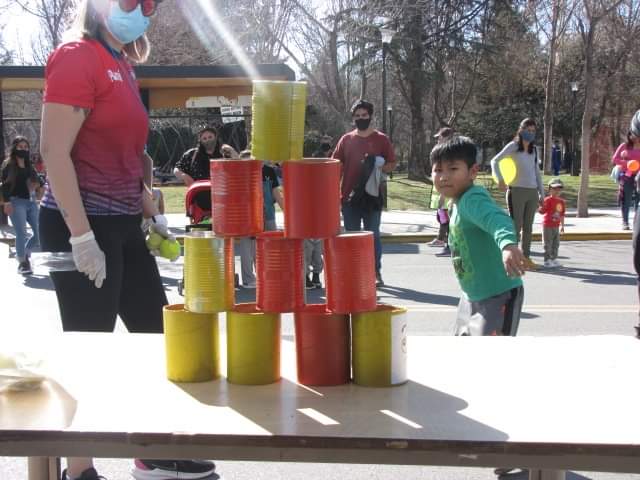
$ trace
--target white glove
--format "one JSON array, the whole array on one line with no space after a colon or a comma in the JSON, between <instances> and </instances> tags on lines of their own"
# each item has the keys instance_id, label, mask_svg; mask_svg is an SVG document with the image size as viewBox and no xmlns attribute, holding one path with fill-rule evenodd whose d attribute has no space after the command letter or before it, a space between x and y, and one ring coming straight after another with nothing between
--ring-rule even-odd
<instances>
[{"instance_id":1,"label":"white glove","mask_svg":"<svg viewBox=\"0 0 640 480\"><path fill-rule=\"evenodd\" d=\"M71 237L69 241L72 247L72 253L74 261L78 271L83 273L95 284L96 288L101 288L106 276L106 264L105 255L98 245L93 232L90 231L78 237Z\"/></svg>"},{"instance_id":2,"label":"white glove","mask_svg":"<svg viewBox=\"0 0 640 480\"><path fill-rule=\"evenodd\" d=\"M160 214L151 217L152 222L150 227L151 231L156 233L166 239L174 240L174 236L169 232L168 227L168 223L167 219L164 215Z\"/></svg>"},{"instance_id":3,"label":"white glove","mask_svg":"<svg viewBox=\"0 0 640 480\"><path fill-rule=\"evenodd\" d=\"M384 157L380 156L376 156L375 159L375 167L379 168L385 165L386 161Z\"/></svg>"}]
</instances>

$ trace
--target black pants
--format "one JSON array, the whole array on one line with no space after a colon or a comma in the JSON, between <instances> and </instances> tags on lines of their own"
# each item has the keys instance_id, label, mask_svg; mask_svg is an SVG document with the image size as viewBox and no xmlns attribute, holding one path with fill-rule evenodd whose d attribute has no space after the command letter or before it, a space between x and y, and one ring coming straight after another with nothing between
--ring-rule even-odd
<instances>
[{"instance_id":1,"label":"black pants","mask_svg":"<svg viewBox=\"0 0 640 480\"><path fill-rule=\"evenodd\" d=\"M99 289L82 273L76 271L51 273L57 296L64 331L110 332L114 330L116 318L119 314L130 333L159 333L163 332L162 307L168 303L155 259L148 251L140 225L141 215L115 215L110 216L89 216L89 222L99 245L106 257L106 280ZM50 252L71 251L69 241L70 233L59 211L42 207L39 220L42 250Z\"/></svg>"}]
</instances>

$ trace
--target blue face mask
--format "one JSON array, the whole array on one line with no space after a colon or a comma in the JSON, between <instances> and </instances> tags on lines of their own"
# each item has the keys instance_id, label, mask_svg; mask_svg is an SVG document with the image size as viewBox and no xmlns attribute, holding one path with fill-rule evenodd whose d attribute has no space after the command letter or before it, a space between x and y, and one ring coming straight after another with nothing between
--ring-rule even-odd
<instances>
[{"instance_id":1,"label":"blue face mask","mask_svg":"<svg viewBox=\"0 0 640 480\"><path fill-rule=\"evenodd\" d=\"M132 12L124 12L120 7L117 1L112 6L106 21L106 27L116 40L124 44L130 43L136 40L145 33L150 23L149 18L144 16L140 4Z\"/></svg>"},{"instance_id":2,"label":"blue face mask","mask_svg":"<svg viewBox=\"0 0 640 480\"><path fill-rule=\"evenodd\" d=\"M530 143L534 141L536 137L536 134L527 130L523 130L525 131L521 132L521 136L523 140Z\"/></svg>"}]
</instances>

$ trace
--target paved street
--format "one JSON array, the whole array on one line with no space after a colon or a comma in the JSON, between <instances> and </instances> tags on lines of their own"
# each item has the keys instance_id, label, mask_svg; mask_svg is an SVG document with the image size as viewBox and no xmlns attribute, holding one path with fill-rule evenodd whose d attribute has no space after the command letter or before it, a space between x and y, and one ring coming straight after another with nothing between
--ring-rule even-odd
<instances>
[{"instance_id":1,"label":"paved street","mask_svg":"<svg viewBox=\"0 0 640 480\"><path fill-rule=\"evenodd\" d=\"M608 334L631 335L637 318L637 295L631 260L631 246L629 241L567 242L560 246L560 260L566 268L528 273L525 280L526 300L519 334L541 336ZM410 335L449 335L452 329L459 291L448 259L434 257L436 249L420 244L384 245L383 273L387 286L379 291L380 301L408 306ZM262 478L295 480L336 479L404 479L481 480L495 478L490 469L465 469L413 467L388 467L369 465L290 464L233 462L217 462L225 479L253 480ZM15 260L7 258L7 247L0 244L0 264L3 310L0 320L0 338L8 334L46 334L60 330L56 301L48 276L35 275L24 280L15 273ZM109 480L129 480L130 461L125 460L98 460L98 467ZM161 267L171 302L180 302L175 286L182 273L182 265L162 262ZM0 480L20 480L24 478L24 459L0 458ZM640 479L640 475L627 475L579 472L571 475L569 479L622 480ZM505 390L495 394L512 396L515 402L522 393L520 385L505 383ZM283 335L293 335L292 315L284 315ZM237 301L249 301L252 297L253 291L238 290ZM320 301L322 290L309 292L309 301ZM542 252L540 243L534 245L534 252ZM511 480L522 480L524 476L511 476ZM533 259L542 262L539 253ZM124 333L123 327L119 326L118 331Z\"/></svg>"}]
</instances>

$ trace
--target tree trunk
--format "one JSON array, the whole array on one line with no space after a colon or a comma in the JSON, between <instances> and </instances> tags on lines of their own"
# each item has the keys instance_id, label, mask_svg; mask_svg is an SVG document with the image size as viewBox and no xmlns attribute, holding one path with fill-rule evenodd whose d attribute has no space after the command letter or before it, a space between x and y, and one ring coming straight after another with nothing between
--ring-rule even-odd
<instances>
[{"instance_id":1,"label":"tree trunk","mask_svg":"<svg viewBox=\"0 0 640 480\"><path fill-rule=\"evenodd\" d=\"M555 58L557 49L558 39L557 30L559 14L559 0L552 0L551 34L549 44L549 54L545 90L544 124L544 138L543 159L544 171L547 173L551 173L552 155L551 151L552 147L553 125L553 110L555 90L554 88L555 72Z\"/></svg>"},{"instance_id":2,"label":"tree trunk","mask_svg":"<svg viewBox=\"0 0 640 480\"><path fill-rule=\"evenodd\" d=\"M594 32L596 27L593 21L589 24L589 29L584 36L584 54L585 58L584 75L584 84L585 96L584 111L582 119L581 132L582 136L581 141L581 176L578 194L578 217L588 217L589 175L589 171L591 131L591 125L593 114L593 53Z\"/></svg>"},{"instance_id":3,"label":"tree trunk","mask_svg":"<svg viewBox=\"0 0 640 480\"><path fill-rule=\"evenodd\" d=\"M405 71L408 94L408 105L411 116L411 127L408 164L409 178L418 180L423 179L428 175L429 164L426 149L426 137L424 124L423 105L424 98L427 91L427 83L423 68L425 55L421 36L423 19L421 13L416 13L412 18L409 25L410 45Z\"/></svg>"}]
</instances>

